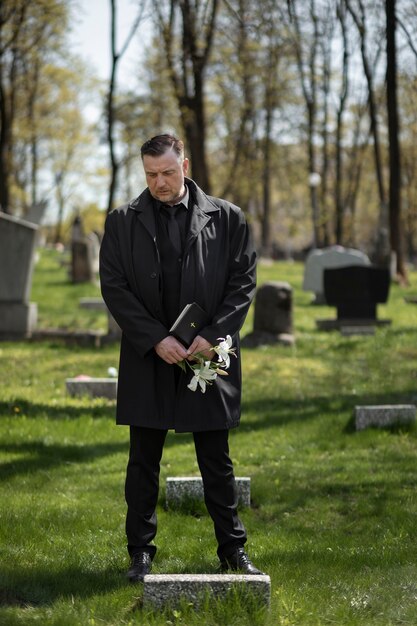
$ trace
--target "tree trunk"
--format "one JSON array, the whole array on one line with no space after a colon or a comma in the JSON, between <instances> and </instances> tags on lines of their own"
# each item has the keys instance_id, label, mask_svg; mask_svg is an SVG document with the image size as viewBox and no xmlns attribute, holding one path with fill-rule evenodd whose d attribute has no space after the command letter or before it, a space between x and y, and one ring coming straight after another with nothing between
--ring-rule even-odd
<instances>
[{"instance_id":1,"label":"tree trunk","mask_svg":"<svg viewBox=\"0 0 417 626\"><path fill-rule=\"evenodd\" d=\"M206 67L211 49L218 6L218 0L208 0L202 23L198 22L195 9L188 0L179 1L169 0L169 18L164 18L161 0L154 0L154 6L158 19L160 31L164 41L168 68L178 104L186 141L190 152L193 179L209 194L211 189L209 171L206 153L206 123L204 93L205 82L204 77ZM174 17L179 5L182 21L181 40L181 50L178 58L174 58L175 40Z\"/></svg>"},{"instance_id":2,"label":"tree trunk","mask_svg":"<svg viewBox=\"0 0 417 626\"><path fill-rule=\"evenodd\" d=\"M401 155L399 141L399 121L397 99L397 75L396 44L396 0L386 0L385 6L386 12L387 61L387 101L389 144L389 164L390 168L389 183L389 217L391 249L396 253L396 271L402 280L406 280L406 271L403 252L401 225Z\"/></svg>"},{"instance_id":3,"label":"tree trunk","mask_svg":"<svg viewBox=\"0 0 417 626\"><path fill-rule=\"evenodd\" d=\"M11 119L9 113L9 109L5 91L6 91L0 83L0 114L1 118L0 139L0 208L3 212L8 213L10 212L9 200L9 178L10 174L9 161L9 147L11 139Z\"/></svg>"},{"instance_id":4,"label":"tree trunk","mask_svg":"<svg viewBox=\"0 0 417 626\"><path fill-rule=\"evenodd\" d=\"M346 6L354 21L360 36L360 43L362 62L368 89L368 104L370 120L371 132L373 143L375 167L380 206L380 222L379 229L386 228L387 224L387 201L384 181L379 132L377 104L374 89L374 78L376 61L371 68L371 63L368 57L366 46L367 40L367 31L365 7L362 0L358 2L359 6L360 16L353 8L349 0L345 0ZM379 56L377 52L376 58Z\"/></svg>"},{"instance_id":5,"label":"tree trunk","mask_svg":"<svg viewBox=\"0 0 417 626\"><path fill-rule=\"evenodd\" d=\"M343 118L346 106L349 84L349 76L348 72L349 56L346 22L346 14L343 2L341 2L337 8L337 16L340 23L342 33L343 47L342 78L342 84L336 116L336 125L335 156L336 164L335 187L335 203L336 207L335 222L335 238L336 244L342 245L344 240L344 219L345 207L343 199L343 189L342 185L343 177L343 148L342 144L343 136Z\"/></svg>"},{"instance_id":6,"label":"tree trunk","mask_svg":"<svg viewBox=\"0 0 417 626\"><path fill-rule=\"evenodd\" d=\"M111 53L112 63L107 102L107 137L109 149L110 163L110 179L108 195L107 214L112 210L117 181L118 167L115 151L114 126L114 96L116 76L117 66L119 58L116 52L116 9L115 0L110 0L111 10Z\"/></svg>"},{"instance_id":7,"label":"tree trunk","mask_svg":"<svg viewBox=\"0 0 417 626\"><path fill-rule=\"evenodd\" d=\"M205 111L202 76L198 72L194 74L194 95L183 100L185 104L182 108L181 115L186 140L190 153L192 174L193 178L197 183L206 193L210 193L210 185L209 170L206 155L206 124Z\"/></svg>"},{"instance_id":8,"label":"tree trunk","mask_svg":"<svg viewBox=\"0 0 417 626\"><path fill-rule=\"evenodd\" d=\"M117 5L116 0L110 0L111 16L111 50L112 64L107 97L107 137L109 149L111 174L109 186L107 208L107 214L111 211L113 207L114 198L117 186L117 181L120 164L116 154L116 139L114 135L114 124L116 118L114 104L114 96L116 88L116 78L118 63L127 49L132 38L142 18L144 6L144 2L139 3L139 9L136 18L132 24L131 29L119 53L117 52L116 45L116 33Z\"/></svg>"},{"instance_id":9,"label":"tree trunk","mask_svg":"<svg viewBox=\"0 0 417 626\"><path fill-rule=\"evenodd\" d=\"M265 106L265 126L264 147L263 160L264 158L263 175L263 209L261 227L261 251L263 256L267 257L271 257L271 197L270 193L271 181L271 141L272 121L273 111L272 94L270 93L271 87L269 86L265 97L266 101Z\"/></svg>"}]
</instances>

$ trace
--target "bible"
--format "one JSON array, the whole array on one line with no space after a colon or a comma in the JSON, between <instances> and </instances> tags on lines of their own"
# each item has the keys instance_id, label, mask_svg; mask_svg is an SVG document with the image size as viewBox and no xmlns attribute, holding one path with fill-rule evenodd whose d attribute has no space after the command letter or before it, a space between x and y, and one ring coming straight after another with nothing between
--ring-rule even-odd
<instances>
[{"instance_id":1,"label":"bible","mask_svg":"<svg viewBox=\"0 0 417 626\"><path fill-rule=\"evenodd\" d=\"M186 305L173 324L169 331L174 337L180 341L187 347L191 344L193 340L201 329L208 323L208 314L196 303L195 302Z\"/></svg>"}]
</instances>

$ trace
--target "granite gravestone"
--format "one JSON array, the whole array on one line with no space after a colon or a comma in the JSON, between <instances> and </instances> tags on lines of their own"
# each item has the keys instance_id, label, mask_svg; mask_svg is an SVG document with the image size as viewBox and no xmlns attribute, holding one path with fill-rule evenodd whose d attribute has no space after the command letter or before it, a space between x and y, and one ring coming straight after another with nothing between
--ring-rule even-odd
<instances>
[{"instance_id":1,"label":"granite gravestone","mask_svg":"<svg viewBox=\"0 0 417 626\"><path fill-rule=\"evenodd\" d=\"M254 320L253 332L247 335L242 341L242 345L249 347L254 347L265 344L281 343L285 345L292 345L294 342L292 312L292 289L288 282L272 281L268 281L259 287L256 294Z\"/></svg>"},{"instance_id":2,"label":"granite gravestone","mask_svg":"<svg viewBox=\"0 0 417 626\"><path fill-rule=\"evenodd\" d=\"M326 248L312 250L307 257L305 267L303 282L303 290L315 292L314 304L325 304L324 291L324 269L355 265L366 266L371 264L369 257L361 251L336 245Z\"/></svg>"},{"instance_id":3,"label":"granite gravestone","mask_svg":"<svg viewBox=\"0 0 417 626\"><path fill-rule=\"evenodd\" d=\"M77 215L74 220L72 226L71 249L71 280L74 284L86 282L93 282L94 278L94 263L92 245L91 241L84 235L83 226L81 217Z\"/></svg>"},{"instance_id":4,"label":"granite gravestone","mask_svg":"<svg viewBox=\"0 0 417 626\"><path fill-rule=\"evenodd\" d=\"M390 280L390 274L389 269L369 266L352 266L348 267L329 269L324 270L324 291L327 304L337 307L337 320L340 326L352 324L359 321L363 324L377 324L377 304L386 302L389 294Z\"/></svg>"},{"instance_id":5,"label":"granite gravestone","mask_svg":"<svg viewBox=\"0 0 417 626\"><path fill-rule=\"evenodd\" d=\"M34 223L39 226L42 224L47 208L47 201L43 201L32 205L29 210L24 219L28 222Z\"/></svg>"},{"instance_id":6,"label":"granite gravestone","mask_svg":"<svg viewBox=\"0 0 417 626\"><path fill-rule=\"evenodd\" d=\"M0 212L0 334L3 338L24 337L29 336L36 326L37 320L37 304L28 302L30 297L38 227L34 224Z\"/></svg>"}]
</instances>

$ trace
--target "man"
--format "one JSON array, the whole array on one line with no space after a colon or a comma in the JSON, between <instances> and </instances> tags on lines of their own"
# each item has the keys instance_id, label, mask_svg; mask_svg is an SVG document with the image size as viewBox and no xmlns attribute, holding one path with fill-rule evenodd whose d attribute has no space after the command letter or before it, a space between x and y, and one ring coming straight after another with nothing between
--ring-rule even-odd
<instances>
[{"instance_id":1,"label":"man","mask_svg":"<svg viewBox=\"0 0 417 626\"><path fill-rule=\"evenodd\" d=\"M100 255L100 274L103 299L122 330L117 406L117 423L130 425L130 449L125 488L127 506L126 529L131 566L127 574L131 581L141 581L150 570L157 547L153 543L157 528L156 509L159 485L160 462L167 431L192 432L204 489L205 503L214 523L221 571L240 570L249 574L261 574L245 554L246 531L237 514L237 495L232 463L229 456L228 431L239 424L240 416L241 375L239 358L233 359L227 377L218 377L204 394L187 389L191 376L189 367L185 373L177 364L185 359L192 360L195 353L203 353L209 359L216 355L210 348L219 343L218 338L232 335L234 347L239 348L239 333L255 291L256 256L243 213L239 208L223 200L207 196L187 175L189 165L182 141L171 135L158 135L143 144L141 154L148 187L134 201L115 210L108 215ZM188 348L168 333L170 327L185 305L197 302L208 314L209 322L199 333Z\"/></svg>"}]
</instances>

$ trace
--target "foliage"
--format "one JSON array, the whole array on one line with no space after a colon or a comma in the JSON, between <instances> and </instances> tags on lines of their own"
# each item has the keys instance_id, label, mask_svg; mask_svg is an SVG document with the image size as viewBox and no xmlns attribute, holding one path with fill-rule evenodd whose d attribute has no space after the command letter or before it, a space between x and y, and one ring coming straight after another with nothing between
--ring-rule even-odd
<instances>
[{"instance_id":1,"label":"foliage","mask_svg":"<svg viewBox=\"0 0 417 626\"><path fill-rule=\"evenodd\" d=\"M168 0L146 4L137 1L131 22L132 29L137 24L142 54L127 87L114 88L111 96L113 161L118 174L113 204L119 204L136 195L142 186L138 148L145 137L168 130L184 136L195 172L204 171L213 192L243 207L252 223L256 240L264 254L282 255L284 249L302 249L312 243L312 214L315 218L315 236L320 246L336 243L360 247L370 254L384 215L389 167L385 77L386 57L384 2L355 0L261 1L238 0L178 3ZM77 18L77 4L65 0L3 1L0 11L0 69L5 117L1 117L0 150L0 196L7 185L11 201L3 209L23 214L31 203L47 196L60 222L60 207L83 209L85 189L97 184L97 203L103 202L103 189L110 172L106 150L101 150L109 118L107 110L93 130L89 123L90 104L100 91L86 80L85 70L69 51L68 33ZM397 0L398 98L401 122L402 214L408 258L417 257L415 154L416 51L417 13L411 0ZM321 175L318 187L308 185L312 171ZM370 132L370 96L377 132ZM123 47L114 50L114 63L122 62ZM376 137L379 143L378 173L375 166ZM364 58L371 76L366 77Z\"/></svg>"},{"instance_id":2,"label":"foliage","mask_svg":"<svg viewBox=\"0 0 417 626\"><path fill-rule=\"evenodd\" d=\"M294 262L259 266L259 284L267 280L286 280L293 286L296 345L243 350L243 413L241 426L231 433L230 443L237 476L251 476L252 507L240 511L249 535L248 552L258 566L270 574L272 583L271 608L267 613L242 596L206 606L196 613L187 603L161 613L142 608L142 587L128 585L124 577L127 561L124 539L123 479L128 449L128 430L114 425L114 403L108 400L66 397L64 378L83 373L102 377L118 360L117 345L95 350L65 346L58 342L41 343L21 342L0 344L1 481L0 514L0 622L8 626L41 623L46 626L116 624L239 626L315 625L380 626L416 623L417 552L415 538L417 462L416 427L352 432L352 414L355 404L388 403L416 403L417 329L415 323L415 305L404 303L405 289L393 284L388 304L379 307L379 316L393 318L392 326L381 328L371 337L347 337L315 330L315 318L334 316L334 309L310 305L311 295L301 290L302 266ZM170 475L199 475L191 436L169 433L162 461L158 543L159 550L154 563L154 573L215 572L217 564L211 520L201 505L178 511L165 511L165 478ZM47 251L36 267L32 298L40 303L42 324L65 325L69 315L77 321L79 290L66 283L55 252ZM411 291L417 296L417 273L410 273ZM242 332L251 330L253 310Z\"/></svg>"}]
</instances>

